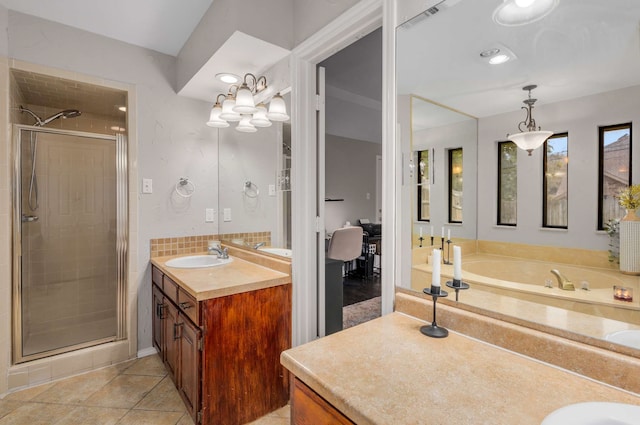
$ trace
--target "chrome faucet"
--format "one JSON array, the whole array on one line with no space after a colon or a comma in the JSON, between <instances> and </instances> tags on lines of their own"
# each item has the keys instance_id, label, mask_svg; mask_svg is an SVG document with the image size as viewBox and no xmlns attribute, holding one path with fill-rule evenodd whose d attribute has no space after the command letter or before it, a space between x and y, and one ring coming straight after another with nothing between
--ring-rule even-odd
<instances>
[{"instance_id":1,"label":"chrome faucet","mask_svg":"<svg viewBox=\"0 0 640 425\"><path fill-rule=\"evenodd\" d=\"M266 245L266 242L260 242L256 244L252 247L255 249L256 249L256 250L262 246Z\"/></svg>"},{"instance_id":2,"label":"chrome faucet","mask_svg":"<svg viewBox=\"0 0 640 425\"><path fill-rule=\"evenodd\" d=\"M210 246L209 248L208 246L208 252L211 256L215 253L217 253L218 258L223 259L227 259L229 258L228 249L226 247L222 249L218 247L214 246Z\"/></svg>"},{"instance_id":3,"label":"chrome faucet","mask_svg":"<svg viewBox=\"0 0 640 425\"><path fill-rule=\"evenodd\" d=\"M575 291L575 288L572 282L562 274L559 270L553 268L550 272L555 276L558 282L558 287L563 290Z\"/></svg>"}]
</instances>

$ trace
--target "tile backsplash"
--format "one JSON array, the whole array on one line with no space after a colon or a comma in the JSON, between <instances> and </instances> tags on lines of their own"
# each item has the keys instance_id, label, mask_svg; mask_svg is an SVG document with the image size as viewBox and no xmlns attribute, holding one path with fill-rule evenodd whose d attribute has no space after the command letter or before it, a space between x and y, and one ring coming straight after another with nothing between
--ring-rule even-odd
<instances>
[{"instance_id":1,"label":"tile backsplash","mask_svg":"<svg viewBox=\"0 0 640 425\"><path fill-rule=\"evenodd\" d=\"M156 257L196 253L206 251L208 246L208 242L212 240L218 240L232 242L241 242L251 245L264 241L267 245L271 245L271 232L254 232L250 233L236 233L213 235L204 235L151 239L151 258Z\"/></svg>"}]
</instances>

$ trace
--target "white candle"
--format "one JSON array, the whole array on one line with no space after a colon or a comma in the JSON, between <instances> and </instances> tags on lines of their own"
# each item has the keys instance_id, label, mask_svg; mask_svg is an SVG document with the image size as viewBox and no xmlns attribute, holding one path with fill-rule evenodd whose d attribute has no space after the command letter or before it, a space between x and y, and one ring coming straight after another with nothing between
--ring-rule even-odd
<instances>
[{"instance_id":1,"label":"white candle","mask_svg":"<svg viewBox=\"0 0 640 425\"><path fill-rule=\"evenodd\" d=\"M462 276L461 267L461 247L456 245L454 245L453 250L454 257L453 261L454 269L454 279L457 280L461 280L461 274Z\"/></svg>"},{"instance_id":2,"label":"white candle","mask_svg":"<svg viewBox=\"0 0 640 425\"><path fill-rule=\"evenodd\" d=\"M448 228L447 233L447 240L450 240L451 238L450 228L449 230Z\"/></svg>"},{"instance_id":3,"label":"white candle","mask_svg":"<svg viewBox=\"0 0 640 425\"><path fill-rule=\"evenodd\" d=\"M430 236L433 237L434 235L434 226L431 226L430 231Z\"/></svg>"},{"instance_id":4,"label":"white candle","mask_svg":"<svg viewBox=\"0 0 640 425\"><path fill-rule=\"evenodd\" d=\"M423 230L421 226L419 228L419 235L422 239L423 234Z\"/></svg>"},{"instance_id":5,"label":"white candle","mask_svg":"<svg viewBox=\"0 0 640 425\"><path fill-rule=\"evenodd\" d=\"M444 238L444 227L442 227L441 232L441 238Z\"/></svg>"},{"instance_id":6,"label":"white candle","mask_svg":"<svg viewBox=\"0 0 640 425\"><path fill-rule=\"evenodd\" d=\"M441 251L438 249L434 249L432 255L432 282L431 286L440 287L440 278L441 256Z\"/></svg>"}]
</instances>

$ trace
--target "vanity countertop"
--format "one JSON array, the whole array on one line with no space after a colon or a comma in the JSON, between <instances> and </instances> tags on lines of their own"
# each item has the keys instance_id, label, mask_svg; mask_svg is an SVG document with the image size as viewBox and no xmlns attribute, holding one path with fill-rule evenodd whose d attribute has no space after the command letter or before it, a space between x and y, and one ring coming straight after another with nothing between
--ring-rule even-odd
<instances>
[{"instance_id":1,"label":"vanity countertop","mask_svg":"<svg viewBox=\"0 0 640 425\"><path fill-rule=\"evenodd\" d=\"M178 268L168 267L164 264L171 259L182 257L188 255L172 255L174 256L155 257L151 259L151 263L157 267L197 300L201 301L209 299L291 283L291 275L278 271L262 265L233 256L233 261L225 265L203 268Z\"/></svg>"},{"instance_id":2,"label":"vanity countertop","mask_svg":"<svg viewBox=\"0 0 640 425\"><path fill-rule=\"evenodd\" d=\"M357 424L476 424L480 423L503 424L539 424L548 414L561 407L574 403L590 401L607 401L640 405L640 397L567 371L451 331L448 337L442 339L430 338L420 333L419 329L425 322L401 313L396 312L377 319L288 350L281 354L281 363L296 376L326 400ZM639 373L635 370L620 373Z\"/></svg>"}]
</instances>

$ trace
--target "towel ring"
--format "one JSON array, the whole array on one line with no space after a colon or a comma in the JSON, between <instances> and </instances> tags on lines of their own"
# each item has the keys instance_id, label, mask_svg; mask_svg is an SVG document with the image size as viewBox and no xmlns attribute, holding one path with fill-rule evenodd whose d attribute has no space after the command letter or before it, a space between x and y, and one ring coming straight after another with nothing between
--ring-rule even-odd
<instances>
[{"instance_id":1,"label":"towel ring","mask_svg":"<svg viewBox=\"0 0 640 425\"><path fill-rule=\"evenodd\" d=\"M259 195L259 190L256 184L255 184L250 181L245 181L243 191L244 195L250 198L257 198Z\"/></svg>"},{"instance_id":2,"label":"towel ring","mask_svg":"<svg viewBox=\"0 0 640 425\"><path fill-rule=\"evenodd\" d=\"M181 177L175 187L175 190L178 195L182 197L187 198L191 197L195 191L195 184L187 178L183 178Z\"/></svg>"}]
</instances>

